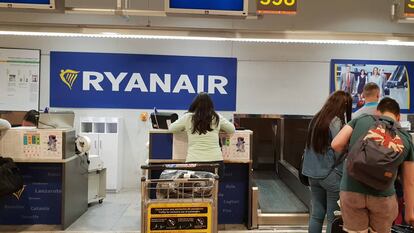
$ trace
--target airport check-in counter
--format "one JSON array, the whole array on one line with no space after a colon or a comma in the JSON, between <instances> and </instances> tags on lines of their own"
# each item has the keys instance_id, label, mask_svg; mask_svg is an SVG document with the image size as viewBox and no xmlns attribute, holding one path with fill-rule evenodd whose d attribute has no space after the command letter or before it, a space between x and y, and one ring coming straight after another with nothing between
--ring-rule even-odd
<instances>
[{"instance_id":1,"label":"airport check-in counter","mask_svg":"<svg viewBox=\"0 0 414 233\"><path fill-rule=\"evenodd\" d=\"M243 130L231 135L224 134L220 134L220 138L221 142L225 167L224 177L220 177L218 200L218 224L244 224L250 227L252 219L251 212L252 201L251 192L251 172L252 168L251 157L251 152L253 145L251 139L254 132L247 130ZM149 164L153 164L184 163L187 149L187 137L185 133L179 134L173 134L166 130L151 130L149 137ZM159 177L160 172L152 171L149 176L154 179ZM236 145L240 138L243 138L243 143Z\"/></svg>"},{"instance_id":2,"label":"airport check-in counter","mask_svg":"<svg viewBox=\"0 0 414 233\"><path fill-rule=\"evenodd\" d=\"M13 128L3 132L0 136L0 155L12 158L16 163L24 179L24 186L22 190L6 197L0 198L0 230L17 229L23 225L25 230L35 229L50 230L67 228L88 209L88 167L87 158L75 154L75 130L70 130L23 128Z\"/></svg>"},{"instance_id":3,"label":"airport check-in counter","mask_svg":"<svg viewBox=\"0 0 414 233\"><path fill-rule=\"evenodd\" d=\"M301 157L305 148L307 131L312 116L298 115L281 115L251 114L234 114L234 122L241 127L254 131L253 140L254 146L252 154L254 170L266 170L275 172L277 175L300 200L310 209L310 190L299 182L298 176Z\"/></svg>"}]
</instances>

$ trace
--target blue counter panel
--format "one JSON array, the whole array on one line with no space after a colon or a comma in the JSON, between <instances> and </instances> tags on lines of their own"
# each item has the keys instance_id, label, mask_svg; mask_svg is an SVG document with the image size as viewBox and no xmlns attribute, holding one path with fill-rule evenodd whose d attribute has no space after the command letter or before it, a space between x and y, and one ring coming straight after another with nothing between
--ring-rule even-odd
<instances>
[{"instance_id":1,"label":"blue counter panel","mask_svg":"<svg viewBox=\"0 0 414 233\"><path fill-rule=\"evenodd\" d=\"M62 200L62 164L47 164L25 163L18 163L18 166L24 178L24 189L20 192L0 199L0 225L15 225L36 224L59 225L61 224Z\"/></svg>"},{"instance_id":2,"label":"blue counter panel","mask_svg":"<svg viewBox=\"0 0 414 233\"><path fill-rule=\"evenodd\" d=\"M247 223L248 203L249 174L249 164L225 164L224 178L220 181L219 186L219 190L218 207L219 211L218 216L219 220L219 224L238 224Z\"/></svg>"},{"instance_id":3,"label":"blue counter panel","mask_svg":"<svg viewBox=\"0 0 414 233\"><path fill-rule=\"evenodd\" d=\"M150 133L150 159L172 160L173 148L173 134L171 133Z\"/></svg>"}]
</instances>

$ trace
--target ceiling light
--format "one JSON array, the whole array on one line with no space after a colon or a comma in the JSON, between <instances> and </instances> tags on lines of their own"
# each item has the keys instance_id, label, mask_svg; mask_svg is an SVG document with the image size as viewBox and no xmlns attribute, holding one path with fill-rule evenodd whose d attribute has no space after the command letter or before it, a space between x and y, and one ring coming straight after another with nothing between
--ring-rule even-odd
<instances>
[{"instance_id":1,"label":"ceiling light","mask_svg":"<svg viewBox=\"0 0 414 233\"><path fill-rule=\"evenodd\" d=\"M288 39L266 38L252 38L242 37L238 38L232 37L216 37L194 36L180 36L158 35L154 35L122 34L110 32L94 33L73 33L51 32L38 32L16 31L0 31L0 35L17 36L31 36L54 37L70 37L93 38L103 38L126 39L150 39L173 40L184 40L207 41L232 42L248 42L273 43L287 43L310 44L336 44L359 45L380 45L403 46L414 46L414 42L409 41L389 40L378 41L372 40L351 40L329 39L330 40L322 39Z\"/></svg>"}]
</instances>

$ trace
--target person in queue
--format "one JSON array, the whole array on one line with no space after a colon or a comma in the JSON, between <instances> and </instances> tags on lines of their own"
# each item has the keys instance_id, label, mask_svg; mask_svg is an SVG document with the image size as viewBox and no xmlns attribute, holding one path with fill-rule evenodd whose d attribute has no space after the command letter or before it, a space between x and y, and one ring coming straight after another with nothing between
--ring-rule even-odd
<instances>
[{"instance_id":1,"label":"person in queue","mask_svg":"<svg viewBox=\"0 0 414 233\"><path fill-rule=\"evenodd\" d=\"M338 163L341 155L335 154L330 145L332 140L350 118L352 111L352 97L348 92L342 91L337 91L330 95L320 111L315 115L310 124L306 144L306 151L303 162L302 174L308 177L311 191L311 203L312 207L309 225L309 233L321 233L326 214L328 222L326 233L330 233L334 217L334 211L339 210L337 202L339 198L339 187L342 174L342 163Z\"/></svg>"},{"instance_id":2,"label":"person in queue","mask_svg":"<svg viewBox=\"0 0 414 233\"><path fill-rule=\"evenodd\" d=\"M186 161L188 163L216 163L220 164L219 172L219 176L223 176L224 168L223 158L219 142L219 132L223 131L227 133L234 133L235 129L234 125L222 116L215 112L213 101L207 93L199 93L195 98L189 108L188 112L186 113L176 121L170 125L169 130L174 133L185 131L188 137L188 147Z\"/></svg>"},{"instance_id":3,"label":"person in queue","mask_svg":"<svg viewBox=\"0 0 414 233\"><path fill-rule=\"evenodd\" d=\"M390 233L392 225L398 214L398 207L394 185L392 185L385 190L377 190L362 183L351 177L345 168L341 183L340 190L341 210L344 223L343 227L345 231L353 233L366 233L370 232L385 233ZM401 139L403 146L398 158L402 169L402 175L405 204L405 219L408 224L414 225L414 156L413 145L411 141L411 136L406 132L397 128L397 134ZM349 143L349 149L376 124L376 120L371 116L366 114L354 119L345 126L342 129L334 139L331 145L334 150L338 152L346 150ZM399 124L400 116L400 108L397 102L393 99L386 97L379 102L377 109L380 114L379 120L390 125Z\"/></svg>"},{"instance_id":4,"label":"person in queue","mask_svg":"<svg viewBox=\"0 0 414 233\"><path fill-rule=\"evenodd\" d=\"M37 126L39 114L39 112L35 110L29 110L25 115L22 122L22 126Z\"/></svg>"},{"instance_id":5,"label":"person in queue","mask_svg":"<svg viewBox=\"0 0 414 233\"><path fill-rule=\"evenodd\" d=\"M374 83L371 82L366 84L363 89L362 96L365 100L365 103L363 107L358 110L354 113L353 112L352 118L356 118L362 115L363 114L367 114L376 115L377 113L377 107L380 96L380 89L378 85Z\"/></svg>"}]
</instances>

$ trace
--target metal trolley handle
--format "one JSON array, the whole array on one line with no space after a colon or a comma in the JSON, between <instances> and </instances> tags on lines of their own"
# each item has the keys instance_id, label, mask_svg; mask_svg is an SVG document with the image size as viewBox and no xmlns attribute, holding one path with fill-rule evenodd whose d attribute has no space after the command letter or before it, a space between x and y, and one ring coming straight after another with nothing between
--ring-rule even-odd
<instances>
[{"instance_id":1,"label":"metal trolley handle","mask_svg":"<svg viewBox=\"0 0 414 233\"><path fill-rule=\"evenodd\" d=\"M186 163L184 164L161 164L147 165L143 165L142 164L141 169L146 170L166 170L164 169L173 170L184 170L203 169L215 169L220 167L220 165L215 163L210 164Z\"/></svg>"},{"instance_id":2,"label":"metal trolley handle","mask_svg":"<svg viewBox=\"0 0 414 233\"><path fill-rule=\"evenodd\" d=\"M209 169L213 169L215 174L215 179L218 180L218 170L220 166L220 164L214 163L208 164L210 163L201 163L203 164L195 163L185 163L181 164L160 164L146 165L142 165L141 168L143 171L162 170L187 170L202 169L200 170ZM146 180L146 175L141 176L141 180Z\"/></svg>"}]
</instances>

